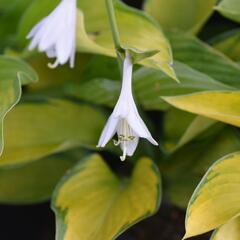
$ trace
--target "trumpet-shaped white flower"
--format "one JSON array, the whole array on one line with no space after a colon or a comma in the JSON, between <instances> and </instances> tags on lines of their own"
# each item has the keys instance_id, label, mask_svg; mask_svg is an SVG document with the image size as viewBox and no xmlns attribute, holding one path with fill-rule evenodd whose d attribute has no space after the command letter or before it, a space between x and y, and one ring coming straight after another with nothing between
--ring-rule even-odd
<instances>
[{"instance_id":1,"label":"trumpet-shaped white flower","mask_svg":"<svg viewBox=\"0 0 240 240\"><path fill-rule=\"evenodd\" d=\"M118 137L118 141L114 140L114 144L120 146L124 154L120 158L123 162L126 158L126 156L132 156L135 151L139 141L140 137L146 139L155 145L159 144L152 138L151 134L144 123L139 114L133 98L132 91L132 75L133 65L131 61L130 55L126 52L126 57L124 62L123 71L123 79L121 92L117 103L102 133L98 143L97 147L104 147L113 136L117 133Z\"/></svg>"},{"instance_id":2,"label":"trumpet-shaped white flower","mask_svg":"<svg viewBox=\"0 0 240 240\"><path fill-rule=\"evenodd\" d=\"M74 67L75 56L76 46L76 25L77 9L76 0L62 0L58 6L54 9L52 13L40 21L31 31L28 35L27 38L32 40L29 46L29 50L32 50L36 48L41 52L45 52L49 58L56 58L55 64L49 64L49 67L53 68L64 64L68 61L70 61L70 66Z\"/></svg>"}]
</instances>

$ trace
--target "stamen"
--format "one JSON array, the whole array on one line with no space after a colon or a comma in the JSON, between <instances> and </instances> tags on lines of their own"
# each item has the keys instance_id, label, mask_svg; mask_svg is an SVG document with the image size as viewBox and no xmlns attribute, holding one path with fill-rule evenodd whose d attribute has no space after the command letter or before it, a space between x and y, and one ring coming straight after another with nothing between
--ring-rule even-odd
<instances>
[{"instance_id":1,"label":"stamen","mask_svg":"<svg viewBox=\"0 0 240 240\"><path fill-rule=\"evenodd\" d=\"M55 69L59 64L59 62L57 58L54 63L48 63L48 67L52 69Z\"/></svg>"},{"instance_id":2,"label":"stamen","mask_svg":"<svg viewBox=\"0 0 240 240\"><path fill-rule=\"evenodd\" d=\"M135 136L129 136L128 139L128 141L133 141L135 138Z\"/></svg>"},{"instance_id":3,"label":"stamen","mask_svg":"<svg viewBox=\"0 0 240 240\"><path fill-rule=\"evenodd\" d=\"M114 139L113 142L115 146L116 146L120 145L121 141L119 139L117 140Z\"/></svg>"},{"instance_id":4,"label":"stamen","mask_svg":"<svg viewBox=\"0 0 240 240\"><path fill-rule=\"evenodd\" d=\"M121 145L121 147L123 151L123 155L121 156L120 157L121 161L124 161L126 159L127 153L127 147L128 147L127 143L134 140L135 138L133 131L126 120L124 119L122 119L119 125L118 138L118 140L114 140L114 145L116 146Z\"/></svg>"}]
</instances>

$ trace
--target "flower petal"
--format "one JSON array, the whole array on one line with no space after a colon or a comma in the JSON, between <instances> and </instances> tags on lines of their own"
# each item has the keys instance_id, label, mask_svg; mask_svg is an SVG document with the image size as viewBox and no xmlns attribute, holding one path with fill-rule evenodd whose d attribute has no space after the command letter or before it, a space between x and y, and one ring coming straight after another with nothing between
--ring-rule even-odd
<instances>
[{"instance_id":1,"label":"flower petal","mask_svg":"<svg viewBox=\"0 0 240 240\"><path fill-rule=\"evenodd\" d=\"M75 49L76 29L76 16L77 12L75 7L76 3L74 4L70 4L68 5L68 9L65 9L65 11L63 15L62 30L60 39L57 41L56 46L56 50L58 59L61 64L64 64L72 55L73 49L75 53Z\"/></svg>"},{"instance_id":2,"label":"flower petal","mask_svg":"<svg viewBox=\"0 0 240 240\"><path fill-rule=\"evenodd\" d=\"M127 119L128 123L130 126L139 137L147 139L150 142L154 145L158 145L158 144L153 138L147 127L140 116L136 107L134 100L132 98L131 105L131 109L129 112L129 116L128 114Z\"/></svg>"},{"instance_id":3,"label":"flower petal","mask_svg":"<svg viewBox=\"0 0 240 240\"><path fill-rule=\"evenodd\" d=\"M42 24L43 26L46 20L46 18L43 18L41 21L34 26L27 36L27 39L29 39L33 37L35 36L33 35L37 35L36 34L42 26Z\"/></svg>"},{"instance_id":4,"label":"flower petal","mask_svg":"<svg viewBox=\"0 0 240 240\"><path fill-rule=\"evenodd\" d=\"M126 155L128 156L132 156L134 153L138 145L139 139L138 135L137 137L136 135L135 138L133 140L129 141L126 142ZM123 151L123 143L121 143L120 146Z\"/></svg>"},{"instance_id":5,"label":"flower petal","mask_svg":"<svg viewBox=\"0 0 240 240\"><path fill-rule=\"evenodd\" d=\"M46 53L49 58L53 58L56 57L56 52L54 47L50 48L46 51Z\"/></svg>"},{"instance_id":6,"label":"flower petal","mask_svg":"<svg viewBox=\"0 0 240 240\"><path fill-rule=\"evenodd\" d=\"M45 52L50 57L56 57L57 63L62 64L66 63L69 59L71 67L75 66L74 65L76 45L76 17L77 13L76 0L62 0L58 6L46 17L37 24L31 31L26 38L32 38L32 41L28 48L31 50L37 47L40 52Z\"/></svg>"},{"instance_id":7,"label":"flower petal","mask_svg":"<svg viewBox=\"0 0 240 240\"><path fill-rule=\"evenodd\" d=\"M126 50L126 55L123 66L123 75L121 92L117 103L114 109L114 110L113 114L117 117L126 118L129 112L129 97L131 100L132 94L132 77L133 65L131 61L131 58L128 52Z\"/></svg>"},{"instance_id":8,"label":"flower petal","mask_svg":"<svg viewBox=\"0 0 240 240\"><path fill-rule=\"evenodd\" d=\"M46 20L46 18L45 18L37 24L31 31L28 35L27 37L28 39L32 38L32 40L28 48L30 50L34 50L32 49L36 48L40 41L42 36L41 33L42 35L42 30L45 24Z\"/></svg>"},{"instance_id":9,"label":"flower petal","mask_svg":"<svg viewBox=\"0 0 240 240\"><path fill-rule=\"evenodd\" d=\"M116 118L112 115L111 115L108 120L103 130L98 143L97 147L104 147L108 142L114 135L116 132L117 127L119 120L120 119Z\"/></svg>"}]
</instances>

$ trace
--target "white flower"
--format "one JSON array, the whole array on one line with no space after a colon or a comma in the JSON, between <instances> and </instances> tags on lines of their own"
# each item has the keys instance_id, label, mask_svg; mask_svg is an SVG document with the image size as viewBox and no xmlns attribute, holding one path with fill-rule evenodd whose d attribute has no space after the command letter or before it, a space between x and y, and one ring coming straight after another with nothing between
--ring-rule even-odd
<instances>
[{"instance_id":1,"label":"white flower","mask_svg":"<svg viewBox=\"0 0 240 240\"><path fill-rule=\"evenodd\" d=\"M122 87L119 99L102 133L97 147L104 147L113 136L117 133L118 137L118 141L114 141L115 146L119 144L124 154L120 158L123 162L126 158L126 156L132 156L135 151L139 141L139 137L145 138L153 144L158 146L158 143L152 138L151 134L144 123L139 114L133 98L132 91L132 75L133 65L131 61L130 55L126 51L126 57L124 62L123 71L123 78Z\"/></svg>"},{"instance_id":2,"label":"white flower","mask_svg":"<svg viewBox=\"0 0 240 240\"><path fill-rule=\"evenodd\" d=\"M29 50L32 50L37 47L40 52L46 52L47 56L51 58L56 58L55 64L49 64L49 67L53 68L64 64L68 61L70 61L70 66L74 67L75 56L76 44L76 25L77 9L76 0L62 0L52 13L40 21L31 31L28 35L27 38L32 40L29 46Z\"/></svg>"}]
</instances>

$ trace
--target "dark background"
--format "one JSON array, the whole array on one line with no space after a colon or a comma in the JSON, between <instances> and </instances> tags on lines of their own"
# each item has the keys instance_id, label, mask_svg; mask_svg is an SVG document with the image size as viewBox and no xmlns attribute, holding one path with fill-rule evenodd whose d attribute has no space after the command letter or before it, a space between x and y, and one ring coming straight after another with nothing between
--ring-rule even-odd
<instances>
[{"instance_id":1,"label":"dark background","mask_svg":"<svg viewBox=\"0 0 240 240\"><path fill-rule=\"evenodd\" d=\"M31 206L10 206L0 205L0 211L1 215L0 222L0 240L6 240L55 240L55 220L53 212L50 209L49 203L42 204ZM156 215L141 222L130 229L118 238L118 240L181 240L184 234L184 225L185 211L168 204L163 203L160 210ZM193 240L209 240L208 234L197 238L193 238Z\"/></svg>"},{"instance_id":2,"label":"dark background","mask_svg":"<svg viewBox=\"0 0 240 240\"><path fill-rule=\"evenodd\" d=\"M0 240L54 240L55 228L55 222L54 215L50 208L49 203L42 204L29 206L14 206L0 205L0 211L1 215L0 222L1 229L0 236ZM184 234L184 227L185 211L167 203L163 203L160 210L155 216L145 220L133 227L117 239L119 240L180 240ZM213 35L217 32L222 31L222 27L218 29L218 26L221 26L221 21L225 21L216 13L213 18L209 22L206 28L214 31L208 31L200 33L200 37L204 39L209 37L209 33ZM124 0L124 2L136 7L142 7L142 0ZM209 240L209 235L193 238L196 240ZM236 25L228 21L227 26L233 27Z\"/></svg>"}]
</instances>

